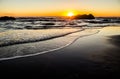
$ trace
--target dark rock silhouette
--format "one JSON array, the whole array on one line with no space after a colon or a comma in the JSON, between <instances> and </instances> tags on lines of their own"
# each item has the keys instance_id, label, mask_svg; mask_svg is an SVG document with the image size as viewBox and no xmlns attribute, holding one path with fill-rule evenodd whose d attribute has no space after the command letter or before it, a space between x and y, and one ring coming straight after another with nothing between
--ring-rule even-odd
<instances>
[{"instance_id":1,"label":"dark rock silhouette","mask_svg":"<svg viewBox=\"0 0 120 79\"><path fill-rule=\"evenodd\" d=\"M86 15L88 14L86 14L82 14L84 15L77 15L73 18L76 19L95 19L95 17L91 14Z\"/></svg>"},{"instance_id":2,"label":"dark rock silhouette","mask_svg":"<svg viewBox=\"0 0 120 79\"><path fill-rule=\"evenodd\" d=\"M2 16L4 17L0 17L0 21L4 21L11 20L16 20L16 18L7 16Z\"/></svg>"}]
</instances>

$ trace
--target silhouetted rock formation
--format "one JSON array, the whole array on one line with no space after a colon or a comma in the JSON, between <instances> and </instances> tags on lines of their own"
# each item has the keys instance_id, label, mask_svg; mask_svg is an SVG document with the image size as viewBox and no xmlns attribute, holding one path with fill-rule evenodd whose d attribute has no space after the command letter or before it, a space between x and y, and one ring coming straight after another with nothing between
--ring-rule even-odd
<instances>
[{"instance_id":1,"label":"silhouetted rock formation","mask_svg":"<svg viewBox=\"0 0 120 79\"><path fill-rule=\"evenodd\" d=\"M92 14L86 15L88 14L82 14L84 15L79 15L75 16L75 19L95 19L95 18Z\"/></svg>"},{"instance_id":2,"label":"silhouetted rock formation","mask_svg":"<svg viewBox=\"0 0 120 79\"><path fill-rule=\"evenodd\" d=\"M13 17L3 16L4 17L0 17L0 21L4 21L11 20L15 20L17 19Z\"/></svg>"}]
</instances>

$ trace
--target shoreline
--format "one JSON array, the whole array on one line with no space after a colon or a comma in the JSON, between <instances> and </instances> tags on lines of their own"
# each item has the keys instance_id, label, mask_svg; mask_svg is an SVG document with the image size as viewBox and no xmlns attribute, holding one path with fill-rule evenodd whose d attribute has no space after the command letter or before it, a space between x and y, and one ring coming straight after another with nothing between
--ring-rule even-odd
<instances>
[{"instance_id":1,"label":"shoreline","mask_svg":"<svg viewBox=\"0 0 120 79\"><path fill-rule=\"evenodd\" d=\"M71 38L71 36L75 38L72 38L72 40L68 42L67 42L64 44L60 46L54 47L53 45L53 48L49 48L49 45L47 48L45 44L45 47L48 49L44 49L37 51L37 52L26 51L27 49L29 49L29 47L30 46L34 45L34 43L34 42L32 43L28 44L30 43L21 44L13 45L2 47L1 46L0 51L4 52L2 50L2 48L6 48L3 50L9 49L13 51L14 50L14 46L18 46L19 49L16 49L15 47L16 53L15 50L13 55L15 56L5 57L4 56L6 55L3 55L3 58L1 55L0 61L5 60L14 59L18 58L25 57L33 56L46 53L58 50L62 49L72 44L78 39L82 37L84 37L96 34L100 32L101 32L102 29L107 28L112 26L107 26L109 27L106 27L102 28L104 27L100 28L91 28L85 29L84 27L84 31L82 28L81 31L74 32L63 36L61 37L55 38L50 40L40 41L40 42L43 42L43 43L41 43L41 45L39 44L40 47L42 45L43 45L44 48L44 43L44 42L48 41L54 40L52 41L59 39L66 39ZM83 35L78 35L78 33L81 33L82 34L83 31L83 33L87 30L96 30L96 32L94 33L88 34L86 32L86 35L83 34ZM38 48L36 50L34 49L32 50L32 49L34 46L32 47L30 47L30 50L35 51L38 50ZM28 48L26 49L25 50L25 51L27 52L20 52L23 50L24 50L24 49L25 48ZM61 41L57 41L59 45L59 43ZM50 43L50 45L52 44L54 43ZM23 49L20 47L24 47ZM39 43L39 42L36 42L35 43L38 43ZM39 48L40 50L42 47ZM13 53L12 51L11 54ZM30 52L32 53L27 53ZM114 27L113 25L112 27ZM118 27L117 25L116 27ZM88 32L90 33L90 31ZM26 46L27 44L28 46Z\"/></svg>"},{"instance_id":2,"label":"shoreline","mask_svg":"<svg viewBox=\"0 0 120 79\"><path fill-rule=\"evenodd\" d=\"M0 58L0 62L1 61L12 59L20 58L27 57L34 56L46 53L58 50L62 49L74 43L77 39L88 36L96 34L100 32L98 29L97 29L91 28L93 29L87 29L76 32L68 34L66 37L66 35L62 37L63 40L64 39L69 39L67 38L72 36L73 37L72 40L65 44L59 47L48 50L46 49L45 51L37 52L34 54L35 53L31 54L26 55L28 54L20 56L16 56L4 58ZM59 38L57 38L53 39L53 40L54 40L61 39L61 38L60 36ZM51 40L47 40L42 42L51 41L52 39ZM91 33L89 33L90 30ZM87 33L88 30L88 35ZM93 30L93 34L92 32ZM41 42L43 41L41 41L39 41ZM22 45L21 43L20 45ZM10 47L9 45L8 47ZM95 31L95 32L94 33L94 31ZM85 34L84 35L84 33L85 33ZM79 35L78 36L78 34L79 34ZM77 35L77 36L76 37L76 35ZM74 36L75 36L75 37L74 38ZM58 40L58 42L59 42L59 41ZM37 43L37 42L36 41L36 43ZM23 43L23 45L24 45L24 44Z\"/></svg>"},{"instance_id":3,"label":"shoreline","mask_svg":"<svg viewBox=\"0 0 120 79\"><path fill-rule=\"evenodd\" d=\"M74 78L79 77L77 78L84 77L103 77L117 78L117 76L119 77L120 70L119 66L120 67L119 63L120 61L120 56L119 51L120 53L119 44L118 46L120 36L114 36L116 35L120 35L120 27L106 27L102 29L101 29L99 33L92 35L83 37L76 40L75 42L68 46L59 50L54 51L50 51L49 53L40 54L33 56L24 57L13 59L0 61L0 68L1 72L8 72L9 70L9 73L4 73L6 74L15 73L17 72L16 76L19 72L22 75L31 74L31 76L36 76L36 74L43 78L59 78L57 77L62 78L68 79L69 78ZM72 35L71 37L73 37ZM67 36L66 38L68 38ZM36 73L33 73L34 72Z\"/></svg>"}]
</instances>

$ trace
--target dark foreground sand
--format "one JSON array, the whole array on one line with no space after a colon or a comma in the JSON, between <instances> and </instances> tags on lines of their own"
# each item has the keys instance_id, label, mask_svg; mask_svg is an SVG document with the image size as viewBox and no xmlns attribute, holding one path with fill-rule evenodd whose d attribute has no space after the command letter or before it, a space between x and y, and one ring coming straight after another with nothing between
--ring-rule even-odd
<instances>
[{"instance_id":1,"label":"dark foreground sand","mask_svg":"<svg viewBox=\"0 0 120 79\"><path fill-rule=\"evenodd\" d=\"M108 79L109 77L113 79L117 79L115 78L119 77L120 67L119 62L120 64L120 27L106 27L102 29L101 29L100 33L93 35L80 38L75 42L71 45L67 47L60 50L55 51L39 55L29 57L13 59L10 60L0 61L0 71L2 74L9 75L13 77L17 76L20 77L25 76L30 77L35 79L35 77L40 77L40 79L48 79L52 78L59 79L79 79L82 77L86 77L90 78L91 77L95 77L99 78L103 77Z\"/></svg>"}]
</instances>

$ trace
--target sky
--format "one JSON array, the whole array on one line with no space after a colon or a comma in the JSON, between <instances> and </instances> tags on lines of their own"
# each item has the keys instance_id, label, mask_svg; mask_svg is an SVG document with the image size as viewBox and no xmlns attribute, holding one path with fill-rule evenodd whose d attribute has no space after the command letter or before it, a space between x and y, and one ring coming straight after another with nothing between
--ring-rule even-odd
<instances>
[{"instance_id":1,"label":"sky","mask_svg":"<svg viewBox=\"0 0 120 79\"><path fill-rule=\"evenodd\" d=\"M90 13L94 15L99 17L104 16L116 16L114 17L119 16L120 18L120 0L0 0L0 16L64 16L65 14L69 12L73 12L77 14L88 14Z\"/></svg>"}]
</instances>

